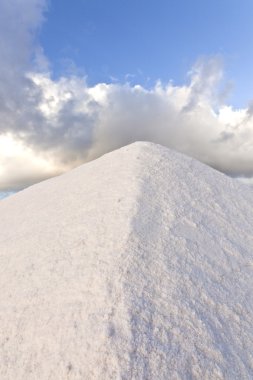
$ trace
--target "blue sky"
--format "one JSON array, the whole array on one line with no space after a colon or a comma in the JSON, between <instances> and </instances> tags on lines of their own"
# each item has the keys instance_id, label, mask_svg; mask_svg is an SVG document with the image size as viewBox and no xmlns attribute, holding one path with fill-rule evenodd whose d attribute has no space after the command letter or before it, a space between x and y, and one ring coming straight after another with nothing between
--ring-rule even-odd
<instances>
[{"instance_id":1,"label":"blue sky","mask_svg":"<svg viewBox=\"0 0 253 380\"><path fill-rule=\"evenodd\" d=\"M252 46L253 28L252 18L253 12L253 2L249 0L215 0L209 1L197 0L191 1L185 0L77 0L73 2L62 0L51 0L45 22L41 30L40 39L46 55L50 59L53 71L55 76L60 75L71 68L71 60L78 70L86 75L90 84L101 82L109 82L114 79L122 82L126 79L134 83L139 83L147 86L152 85L159 79L166 82L172 80L178 84L185 82L187 72L199 56L220 55L224 60L226 79L234 86L231 100L234 105L244 106L252 95L253 81L252 69L253 65L253 50Z\"/></svg>"},{"instance_id":2,"label":"blue sky","mask_svg":"<svg viewBox=\"0 0 253 380\"><path fill-rule=\"evenodd\" d=\"M17 191L42 180L57 175L98 157L105 153L138 140L150 141L159 143L193 157L233 177L241 177L253 182L253 24L253 0L144 0L24 0L0 0L0 192Z\"/></svg>"}]
</instances>

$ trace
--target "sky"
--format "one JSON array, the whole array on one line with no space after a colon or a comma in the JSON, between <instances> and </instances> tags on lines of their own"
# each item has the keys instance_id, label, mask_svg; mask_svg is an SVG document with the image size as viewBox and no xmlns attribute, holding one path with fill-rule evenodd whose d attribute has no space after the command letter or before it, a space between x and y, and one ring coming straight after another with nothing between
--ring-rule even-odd
<instances>
[{"instance_id":1,"label":"sky","mask_svg":"<svg viewBox=\"0 0 253 380\"><path fill-rule=\"evenodd\" d=\"M73 2L65 0L1 0L0 7L0 195L10 191L17 191L37 182L59 174L112 150L138 140L147 140L162 144L191 156L229 175L251 181L253 177L253 49L252 0L214 0L209 2L200 0L77 0Z\"/></svg>"},{"instance_id":2,"label":"sky","mask_svg":"<svg viewBox=\"0 0 253 380\"><path fill-rule=\"evenodd\" d=\"M224 58L231 81L235 80L235 93L231 97L234 105L244 106L252 95L250 91L253 86L253 77L251 71L253 64L253 50L249 49L253 32L252 19L253 5L251 0L215 0L211 1L195 0L112 0L107 1L99 0L77 0L71 7L69 1L53 0L51 4L46 22L43 27L40 39L46 55L50 58L55 76L61 75L70 61L87 75L89 84L93 84L115 80L123 82L126 80L147 86L154 85L158 79L166 83L171 80L181 84L185 82L188 71L199 56L219 55Z\"/></svg>"}]
</instances>

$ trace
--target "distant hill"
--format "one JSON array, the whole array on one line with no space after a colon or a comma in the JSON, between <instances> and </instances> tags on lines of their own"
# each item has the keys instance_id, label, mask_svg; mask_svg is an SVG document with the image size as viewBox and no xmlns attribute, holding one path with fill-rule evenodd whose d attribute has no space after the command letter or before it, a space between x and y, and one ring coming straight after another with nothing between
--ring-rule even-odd
<instances>
[{"instance_id":1,"label":"distant hill","mask_svg":"<svg viewBox=\"0 0 253 380\"><path fill-rule=\"evenodd\" d=\"M175 379L253 379L253 194L252 189L190 158L155 144L139 142L110 153L63 175L37 184L0 202L0 379L55 379L105 380L110 379L170 380Z\"/></svg>"}]
</instances>

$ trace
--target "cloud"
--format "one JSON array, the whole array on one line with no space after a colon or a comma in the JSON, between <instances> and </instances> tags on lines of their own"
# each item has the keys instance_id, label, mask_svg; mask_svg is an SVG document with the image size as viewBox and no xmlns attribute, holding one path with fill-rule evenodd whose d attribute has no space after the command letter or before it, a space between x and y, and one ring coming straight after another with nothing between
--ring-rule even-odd
<instances>
[{"instance_id":1,"label":"cloud","mask_svg":"<svg viewBox=\"0 0 253 380\"><path fill-rule=\"evenodd\" d=\"M147 140L162 144L192 156L230 175L248 177L253 176L253 108L251 103L244 109L236 109L224 103L224 91L221 87L223 75L222 61L220 57L212 57L199 59L189 73L189 82L182 86L177 86L171 83L165 84L158 82L151 90L139 85L113 83L109 84L101 83L94 86L88 86L85 79L76 75L65 76L55 80L49 70L50 65L37 41L37 35L42 22L47 3L41 0L3 0L0 4L0 77L1 82L0 99L0 190L18 189L40 180L60 173L109 151L138 140Z\"/></svg>"},{"instance_id":2,"label":"cloud","mask_svg":"<svg viewBox=\"0 0 253 380\"><path fill-rule=\"evenodd\" d=\"M6 135L1 137L0 138L0 168L1 190L8 191L19 190L27 186L45 179L54 175L60 174L65 169L58 166L60 165L55 166L48 156L47 159L41 155L37 154L31 149L15 139L10 135Z\"/></svg>"},{"instance_id":3,"label":"cloud","mask_svg":"<svg viewBox=\"0 0 253 380\"><path fill-rule=\"evenodd\" d=\"M43 20L43 11L46 7L45 1L39 0L1 0L0 5L0 82L1 80L0 93L1 131L11 128L15 128L15 120L14 116L18 118L18 111L25 113L26 108L36 93L36 89L33 84L26 75L26 71L31 69L32 65L31 63L36 50L36 34ZM15 115L12 115L12 110L16 110Z\"/></svg>"}]
</instances>

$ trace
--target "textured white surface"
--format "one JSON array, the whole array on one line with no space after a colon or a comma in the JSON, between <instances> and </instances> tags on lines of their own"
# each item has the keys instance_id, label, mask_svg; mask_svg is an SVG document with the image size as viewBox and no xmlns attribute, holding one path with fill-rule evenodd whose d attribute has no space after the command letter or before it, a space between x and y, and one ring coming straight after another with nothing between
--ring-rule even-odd
<instances>
[{"instance_id":1,"label":"textured white surface","mask_svg":"<svg viewBox=\"0 0 253 380\"><path fill-rule=\"evenodd\" d=\"M253 196L251 188L227 177L196 161L151 143L135 143L82 166L68 173L31 187L0 202L0 380L61 379L146 379L160 380L187 379L253 379Z\"/></svg>"}]
</instances>

